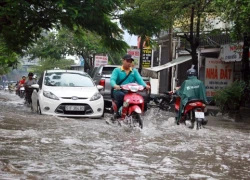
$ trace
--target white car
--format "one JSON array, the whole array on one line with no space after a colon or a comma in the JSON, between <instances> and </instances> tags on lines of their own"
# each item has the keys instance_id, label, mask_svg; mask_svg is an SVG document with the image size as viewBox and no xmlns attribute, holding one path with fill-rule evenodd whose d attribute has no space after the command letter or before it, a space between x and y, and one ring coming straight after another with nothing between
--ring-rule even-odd
<instances>
[{"instance_id":1,"label":"white car","mask_svg":"<svg viewBox=\"0 0 250 180\"><path fill-rule=\"evenodd\" d=\"M73 117L89 117L98 118L103 116L104 110L104 99L99 91L104 87L99 85L97 87L87 73L82 72L73 70L46 70L41 76L37 84L31 85L34 89L31 97L32 101L31 109L39 114L54 115L58 116ZM54 74L58 75L55 82L51 77L54 77Z\"/></svg>"}]
</instances>

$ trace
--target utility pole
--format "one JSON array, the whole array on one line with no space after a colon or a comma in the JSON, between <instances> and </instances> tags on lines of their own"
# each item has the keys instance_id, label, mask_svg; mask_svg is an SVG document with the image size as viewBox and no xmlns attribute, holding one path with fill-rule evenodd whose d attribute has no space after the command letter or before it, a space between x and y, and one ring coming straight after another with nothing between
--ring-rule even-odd
<instances>
[{"instance_id":1,"label":"utility pole","mask_svg":"<svg viewBox=\"0 0 250 180\"><path fill-rule=\"evenodd\" d=\"M172 57L173 51L172 41L173 39L173 30L171 25L171 28L169 30L169 34L168 38L169 38L168 44L169 42L168 48L169 46L169 56L168 54L169 58L169 62L172 61L173 55ZM172 68L168 68L168 90L171 90L172 80Z\"/></svg>"}]
</instances>

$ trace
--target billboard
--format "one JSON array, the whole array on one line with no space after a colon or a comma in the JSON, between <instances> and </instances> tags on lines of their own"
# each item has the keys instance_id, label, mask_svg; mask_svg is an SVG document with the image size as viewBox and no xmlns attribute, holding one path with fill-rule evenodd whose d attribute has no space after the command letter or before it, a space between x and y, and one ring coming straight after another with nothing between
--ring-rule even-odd
<instances>
[{"instance_id":1,"label":"billboard","mask_svg":"<svg viewBox=\"0 0 250 180\"><path fill-rule=\"evenodd\" d=\"M139 68L140 56L140 49L127 49L127 53L131 55L134 59L134 66L135 68Z\"/></svg>"},{"instance_id":2,"label":"billboard","mask_svg":"<svg viewBox=\"0 0 250 180\"><path fill-rule=\"evenodd\" d=\"M97 55L95 57L94 67L97 67L108 64L108 56L106 55L107 56Z\"/></svg>"},{"instance_id":3,"label":"billboard","mask_svg":"<svg viewBox=\"0 0 250 180\"><path fill-rule=\"evenodd\" d=\"M222 89L226 86L230 85L233 81L233 63L226 63L222 61L219 59L210 58L206 58L205 63L205 78L206 96L208 97L212 97L215 95L215 91L221 89Z\"/></svg>"},{"instance_id":4,"label":"billboard","mask_svg":"<svg viewBox=\"0 0 250 180\"><path fill-rule=\"evenodd\" d=\"M239 42L241 43L236 43L221 45L221 50L219 58L220 59L223 61L227 62L231 62L240 61L242 60L243 46L243 42ZM250 51L249 53L249 59L250 57Z\"/></svg>"}]
</instances>

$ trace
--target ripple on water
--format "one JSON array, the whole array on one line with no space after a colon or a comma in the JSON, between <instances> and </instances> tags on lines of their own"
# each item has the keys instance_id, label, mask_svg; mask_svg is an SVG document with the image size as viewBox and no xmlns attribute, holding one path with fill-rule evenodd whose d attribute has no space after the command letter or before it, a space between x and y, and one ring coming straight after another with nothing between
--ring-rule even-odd
<instances>
[{"instance_id":1,"label":"ripple on water","mask_svg":"<svg viewBox=\"0 0 250 180\"><path fill-rule=\"evenodd\" d=\"M96 119L76 118L65 118L49 116L40 116L30 112L30 109L20 105L14 106L17 96L5 94L10 99L6 102L0 102L0 125L1 129L0 140L0 160L7 157L19 169L25 172L36 175L45 179L249 179L250 153L250 144L249 133L241 131L239 128L226 128L229 126L217 125L208 125L206 129L202 129L198 131L190 129L183 125L177 126L171 113L152 110L147 111L144 117L144 128L140 131L128 131L116 125L105 125L105 119L111 116L105 114L105 118L101 120ZM19 179L7 174L3 174L0 169L0 179Z\"/></svg>"}]
</instances>

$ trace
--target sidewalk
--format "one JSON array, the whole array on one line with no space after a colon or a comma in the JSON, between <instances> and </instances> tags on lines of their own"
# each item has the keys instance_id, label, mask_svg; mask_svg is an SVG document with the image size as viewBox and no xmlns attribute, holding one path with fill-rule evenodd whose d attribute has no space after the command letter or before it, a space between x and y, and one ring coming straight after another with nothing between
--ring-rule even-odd
<instances>
[{"instance_id":1,"label":"sidewalk","mask_svg":"<svg viewBox=\"0 0 250 180\"><path fill-rule=\"evenodd\" d=\"M245 122L250 123L250 108L248 107L241 107L240 109L240 113L238 113L230 112L223 115L221 113L218 107L216 106L207 106L207 111L209 115L209 116L220 117L220 118L227 119L231 121L238 122Z\"/></svg>"}]
</instances>

